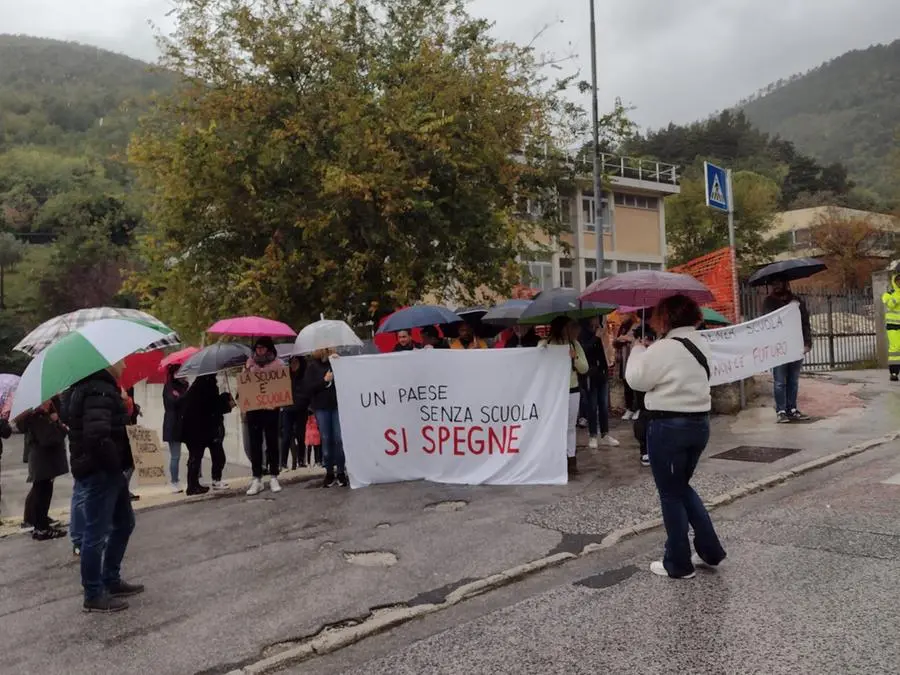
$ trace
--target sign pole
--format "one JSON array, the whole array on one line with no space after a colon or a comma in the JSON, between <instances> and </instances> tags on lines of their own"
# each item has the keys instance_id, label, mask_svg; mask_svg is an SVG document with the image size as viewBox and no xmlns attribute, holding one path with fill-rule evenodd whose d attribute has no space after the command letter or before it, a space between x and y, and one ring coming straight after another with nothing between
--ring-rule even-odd
<instances>
[{"instance_id":1,"label":"sign pole","mask_svg":"<svg viewBox=\"0 0 900 675\"><path fill-rule=\"evenodd\" d=\"M589 0L590 10L592 93L593 159L593 170L594 214L596 249L596 279L603 279L605 266L604 253L604 228L601 216L602 192L600 159L599 138L598 81L595 8L594 0Z\"/></svg>"},{"instance_id":2,"label":"sign pole","mask_svg":"<svg viewBox=\"0 0 900 675\"><path fill-rule=\"evenodd\" d=\"M727 189L728 209L727 214L730 254L731 258L733 302L735 318L735 323L740 323L742 319L740 296L738 278L736 256L736 238L734 222L734 198L732 174L732 169L727 169ZM743 378L739 382L740 407L743 411L746 407L746 399L745 382Z\"/></svg>"}]
</instances>

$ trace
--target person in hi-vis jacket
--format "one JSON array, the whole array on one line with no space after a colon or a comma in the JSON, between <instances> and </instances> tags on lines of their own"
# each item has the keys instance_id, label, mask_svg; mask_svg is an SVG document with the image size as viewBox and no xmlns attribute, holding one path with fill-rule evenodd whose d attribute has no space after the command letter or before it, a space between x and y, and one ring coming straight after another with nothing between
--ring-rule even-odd
<instances>
[{"instance_id":1,"label":"person in hi-vis jacket","mask_svg":"<svg viewBox=\"0 0 900 675\"><path fill-rule=\"evenodd\" d=\"M900 273L898 269L900 261L895 261L890 264L891 276L889 288L882 296L885 314L885 327L887 339L889 372L891 381L898 381L900 377Z\"/></svg>"}]
</instances>

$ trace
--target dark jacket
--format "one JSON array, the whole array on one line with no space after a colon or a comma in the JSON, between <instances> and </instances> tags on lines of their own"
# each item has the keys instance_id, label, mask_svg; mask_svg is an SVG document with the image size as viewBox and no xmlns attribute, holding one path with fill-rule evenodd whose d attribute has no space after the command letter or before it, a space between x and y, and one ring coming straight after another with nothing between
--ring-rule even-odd
<instances>
[{"instance_id":1,"label":"dark jacket","mask_svg":"<svg viewBox=\"0 0 900 675\"><path fill-rule=\"evenodd\" d=\"M413 351L422 347L419 344L414 342L410 342L407 346L404 346L399 343L395 345L392 351L395 352L400 352Z\"/></svg>"},{"instance_id":2,"label":"dark jacket","mask_svg":"<svg viewBox=\"0 0 900 675\"><path fill-rule=\"evenodd\" d=\"M67 460L65 443L66 433L60 421L53 421L48 413L41 410L28 416L23 422L24 441L28 449L28 482L49 480L68 473L69 469Z\"/></svg>"},{"instance_id":3,"label":"dark jacket","mask_svg":"<svg viewBox=\"0 0 900 675\"><path fill-rule=\"evenodd\" d=\"M113 376L105 370L93 374L79 382L73 387L68 406L70 452L72 475L77 479L83 479L100 472L122 472L135 467L126 430L129 419L119 386Z\"/></svg>"},{"instance_id":4,"label":"dark jacket","mask_svg":"<svg viewBox=\"0 0 900 675\"><path fill-rule=\"evenodd\" d=\"M604 386L608 379L609 371L607 357L601 339L588 331L581 335L580 341L588 363L588 372L584 375L579 377L580 385L586 389L592 389Z\"/></svg>"},{"instance_id":5,"label":"dark jacket","mask_svg":"<svg viewBox=\"0 0 900 675\"><path fill-rule=\"evenodd\" d=\"M801 327L804 345L809 348L813 347L809 314L804 300L800 297L795 295L790 291L785 294L777 296L773 294L768 295L765 299L763 305L763 313L767 314L777 310L787 305L793 301L798 301L801 315Z\"/></svg>"},{"instance_id":6,"label":"dark jacket","mask_svg":"<svg viewBox=\"0 0 900 675\"><path fill-rule=\"evenodd\" d=\"M300 359L300 368L296 371L290 370L293 403L290 410L305 413L310 408L310 395L307 389L306 373L307 367L307 359Z\"/></svg>"},{"instance_id":7,"label":"dark jacket","mask_svg":"<svg viewBox=\"0 0 900 675\"><path fill-rule=\"evenodd\" d=\"M207 448L213 441L221 441L224 436L224 415L231 411L229 394L219 392L215 375L199 376L184 395L181 407L181 439L189 445L201 445Z\"/></svg>"},{"instance_id":8,"label":"dark jacket","mask_svg":"<svg viewBox=\"0 0 900 675\"><path fill-rule=\"evenodd\" d=\"M336 390L334 384L325 382L324 378L326 373L332 370L330 361L323 362L317 359L309 361L306 369L305 382L306 389L310 397L310 408L314 410L337 410L337 403Z\"/></svg>"},{"instance_id":9,"label":"dark jacket","mask_svg":"<svg viewBox=\"0 0 900 675\"><path fill-rule=\"evenodd\" d=\"M181 380L171 379L165 383L163 391L164 416L162 434L162 440L167 443L172 442L181 442L181 409L185 393L187 389L187 383Z\"/></svg>"}]
</instances>

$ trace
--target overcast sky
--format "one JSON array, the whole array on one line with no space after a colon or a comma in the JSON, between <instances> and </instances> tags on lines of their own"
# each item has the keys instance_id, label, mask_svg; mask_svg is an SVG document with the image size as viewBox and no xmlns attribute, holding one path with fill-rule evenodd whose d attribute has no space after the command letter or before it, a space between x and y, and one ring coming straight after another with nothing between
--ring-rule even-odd
<instances>
[{"instance_id":1,"label":"overcast sky","mask_svg":"<svg viewBox=\"0 0 900 675\"><path fill-rule=\"evenodd\" d=\"M601 103L609 108L617 95L636 108L631 117L642 126L659 127L669 122L686 123L726 107L771 82L815 66L846 51L900 39L900 0L597 0ZM156 51L150 22L167 28L169 0L0 0L0 33L21 33L93 44L147 60L155 60ZM471 11L494 21L498 37L527 43L546 24L553 24L537 44L543 51L578 55L568 66L581 69L586 80L589 76L589 43L588 0L472 0Z\"/></svg>"}]
</instances>

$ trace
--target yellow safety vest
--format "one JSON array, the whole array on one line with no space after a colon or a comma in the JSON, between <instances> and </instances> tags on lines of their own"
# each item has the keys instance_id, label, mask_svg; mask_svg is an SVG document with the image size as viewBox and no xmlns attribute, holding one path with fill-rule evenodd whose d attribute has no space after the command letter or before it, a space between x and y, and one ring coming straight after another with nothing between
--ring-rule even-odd
<instances>
[{"instance_id":1,"label":"yellow safety vest","mask_svg":"<svg viewBox=\"0 0 900 675\"><path fill-rule=\"evenodd\" d=\"M890 291L886 292L882 295L882 299L885 309L885 323L900 326L900 285L898 285L898 276L893 276L891 283L892 287Z\"/></svg>"}]
</instances>

